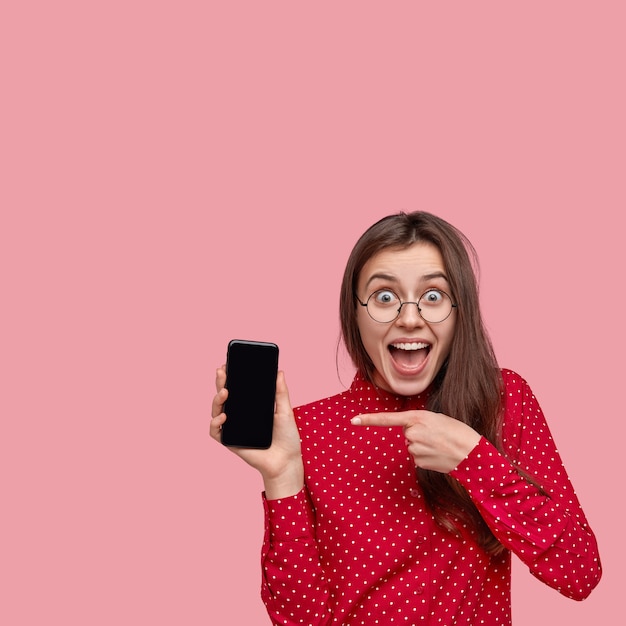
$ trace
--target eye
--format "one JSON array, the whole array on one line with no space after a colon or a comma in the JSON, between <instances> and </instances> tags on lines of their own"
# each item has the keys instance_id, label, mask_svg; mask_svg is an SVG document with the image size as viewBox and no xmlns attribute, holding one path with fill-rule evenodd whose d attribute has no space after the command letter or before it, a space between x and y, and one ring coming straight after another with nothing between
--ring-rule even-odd
<instances>
[{"instance_id":1,"label":"eye","mask_svg":"<svg viewBox=\"0 0 626 626\"><path fill-rule=\"evenodd\" d=\"M437 305L442 303L445 299L445 295L441 291L434 289L430 289L423 294L420 299L420 303L422 303L425 305Z\"/></svg>"},{"instance_id":2,"label":"eye","mask_svg":"<svg viewBox=\"0 0 626 626\"><path fill-rule=\"evenodd\" d=\"M384 289L373 293L371 297L376 304L383 306L393 305L399 303L399 299L397 295L391 290Z\"/></svg>"}]
</instances>

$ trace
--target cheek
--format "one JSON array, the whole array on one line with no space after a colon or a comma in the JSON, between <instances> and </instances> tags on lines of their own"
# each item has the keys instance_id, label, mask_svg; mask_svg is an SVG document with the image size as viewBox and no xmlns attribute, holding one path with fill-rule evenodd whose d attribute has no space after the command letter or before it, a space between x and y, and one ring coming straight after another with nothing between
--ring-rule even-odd
<instances>
[{"instance_id":1,"label":"cheek","mask_svg":"<svg viewBox=\"0 0 626 626\"><path fill-rule=\"evenodd\" d=\"M441 335L440 340L443 346L443 353L444 358L447 358L451 350L452 345L454 340L455 332L455 324L452 324L450 328L448 329Z\"/></svg>"},{"instance_id":2,"label":"cheek","mask_svg":"<svg viewBox=\"0 0 626 626\"><path fill-rule=\"evenodd\" d=\"M357 323L362 343L370 358L374 360L383 342L384 333L384 329L374 325L375 323L368 318L364 320L362 316L358 316Z\"/></svg>"}]
</instances>

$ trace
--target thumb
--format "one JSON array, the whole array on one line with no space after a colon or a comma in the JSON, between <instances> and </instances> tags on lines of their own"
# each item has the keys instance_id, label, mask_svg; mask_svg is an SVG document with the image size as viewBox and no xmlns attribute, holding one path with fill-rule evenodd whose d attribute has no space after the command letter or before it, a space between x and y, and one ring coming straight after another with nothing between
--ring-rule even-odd
<instances>
[{"instance_id":1,"label":"thumb","mask_svg":"<svg viewBox=\"0 0 626 626\"><path fill-rule=\"evenodd\" d=\"M288 388L286 382L284 371L279 371L277 375L276 390L276 413L283 413L292 411Z\"/></svg>"}]
</instances>

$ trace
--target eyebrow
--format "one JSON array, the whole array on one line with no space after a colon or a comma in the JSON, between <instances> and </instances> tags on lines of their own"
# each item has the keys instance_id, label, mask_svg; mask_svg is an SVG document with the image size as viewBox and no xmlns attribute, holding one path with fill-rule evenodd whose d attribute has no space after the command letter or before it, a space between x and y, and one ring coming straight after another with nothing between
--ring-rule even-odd
<instances>
[{"instance_id":1,"label":"eyebrow","mask_svg":"<svg viewBox=\"0 0 626 626\"><path fill-rule=\"evenodd\" d=\"M384 280L391 282L398 283L398 278L390 274L382 273L374 273L367 281L365 287L367 288L370 284L372 282L377 279ZM439 278L449 282L444 272L438 272L440 271L427 274L420 277L420 282L427 282Z\"/></svg>"}]
</instances>

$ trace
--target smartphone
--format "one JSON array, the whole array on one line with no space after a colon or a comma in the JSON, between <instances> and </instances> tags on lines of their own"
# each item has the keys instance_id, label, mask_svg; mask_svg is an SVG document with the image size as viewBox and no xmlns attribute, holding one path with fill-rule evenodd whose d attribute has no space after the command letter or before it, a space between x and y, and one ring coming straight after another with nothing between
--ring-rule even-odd
<instances>
[{"instance_id":1,"label":"smartphone","mask_svg":"<svg viewBox=\"0 0 626 626\"><path fill-rule=\"evenodd\" d=\"M226 369L226 386L229 395L223 408L227 418L222 427L221 440L225 446L265 449L271 447L275 405L276 380L278 368L278 346L273 343L243 340L232 340L228 343Z\"/></svg>"}]
</instances>

